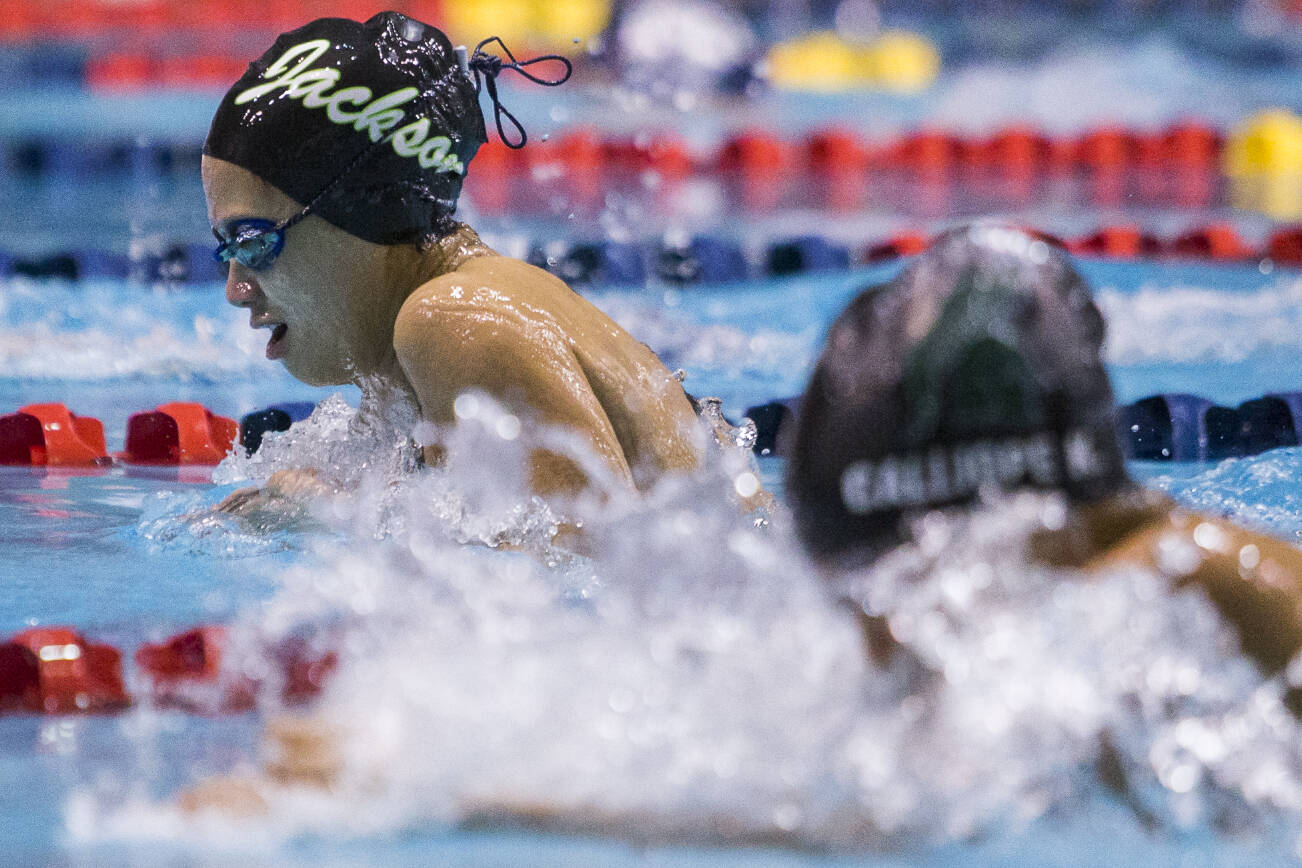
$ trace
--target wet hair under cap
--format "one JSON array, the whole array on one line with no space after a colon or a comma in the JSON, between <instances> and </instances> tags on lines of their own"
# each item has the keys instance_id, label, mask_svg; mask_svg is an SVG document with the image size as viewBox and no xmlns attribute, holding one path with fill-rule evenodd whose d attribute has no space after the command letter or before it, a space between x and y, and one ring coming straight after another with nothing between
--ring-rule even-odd
<instances>
[{"instance_id":1,"label":"wet hair under cap","mask_svg":"<svg viewBox=\"0 0 1302 868\"><path fill-rule=\"evenodd\" d=\"M467 166L486 135L475 82L443 32L396 12L382 12L364 23L338 18L320 19L282 35L227 93L215 114L203 153L242 166L301 204L313 203L313 211L336 226L367 241L384 244L417 243L429 235L449 232Z\"/></svg>"},{"instance_id":2,"label":"wet hair under cap","mask_svg":"<svg viewBox=\"0 0 1302 868\"><path fill-rule=\"evenodd\" d=\"M1105 324L1086 287L1063 250L1051 242L1002 225L981 224L947 232L889 284L864 290L834 322L803 400L787 470L787 488L802 540L817 557L856 562L901 541L906 515L930 508L973 501L984 486L1059 488L1075 499L1092 499L1114 492L1127 481L1114 427L1112 390L1100 356Z\"/></svg>"}]
</instances>

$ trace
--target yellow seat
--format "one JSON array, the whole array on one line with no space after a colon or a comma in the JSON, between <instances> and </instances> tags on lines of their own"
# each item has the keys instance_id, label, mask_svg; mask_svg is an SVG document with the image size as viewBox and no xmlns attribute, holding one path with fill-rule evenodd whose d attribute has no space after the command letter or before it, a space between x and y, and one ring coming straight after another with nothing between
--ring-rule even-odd
<instances>
[{"instance_id":1,"label":"yellow seat","mask_svg":"<svg viewBox=\"0 0 1302 868\"><path fill-rule=\"evenodd\" d=\"M780 89L811 91L829 93L868 88L880 88L903 93L913 93L926 88L935 80L940 68L940 54L928 40L915 34L889 30L867 44L849 41L830 31L818 31L796 39L775 45L770 51L767 60L767 75L770 82Z\"/></svg>"},{"instance_id":2,"label":"yellow seat","mask_svg":"<svg viewBox=\"0 0 1302 868\"><path fill-rule=\"evenodd\" d=\"M881 89L902 93L918 93L931 86L939 74L941 62L939 51L931 42L920 35L901 31L887 31L879 36L867 49L873 82Z\"/></svg>"},{"instance_id":3,"label":"yellow seat","mask_svg":"<svg viewBox=\"0 0 1302 868\"><path fill-rule=\"evenodd\" d=\"M454 43L462 43L472 47L484 38L494 35L499 36L514 51L531 43L533 34L532 9L534 4L528 0L446 0L443 7L447 33Z\"/></svg>"},{"instance_id":4,"label":"yellow seat","mask_svg":"<svg viewBox=\"0 0 1302 868\"><path fill-rule=\"evenodd\" d=\"M1302 118L1285 109L1273 109L1255 115L1235 130L1226 145L1223 160L1224 172L1233 177L1242 177L1257 174L1276 174L1302 171Z\"/></svg>"},{"instance_id":5,"label":"yellow seat","mask_svg":"<svg viewBox=\"0 0 1302 868\"><path fill-rule=\"evenodd\" d=\"M538 37L546 44L559 49L572 44L574 40L587 41L601 34L609 24L611 16L611 5L609 0L543 0L533 3L533 19Z\"/></svg>"}]
</instances>

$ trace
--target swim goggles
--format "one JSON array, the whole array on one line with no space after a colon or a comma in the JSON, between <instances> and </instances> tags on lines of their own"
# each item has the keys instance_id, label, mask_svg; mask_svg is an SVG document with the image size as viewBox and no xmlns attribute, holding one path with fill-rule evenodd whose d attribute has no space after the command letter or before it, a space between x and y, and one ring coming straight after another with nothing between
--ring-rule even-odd
<instances>
[{"instance_id":1,"label":"swim goggles","mask_svg":"<svg viewBox=\"0 0 1302 868\"><path fill-rule=\"evenodd\" d=\"M233 227L234 231L232 237L225 237L215 228L214 233L219 243L213 255L217 262L225 265L233 259L253 271L268 268L283 251L286 231L309 214L311 210L311 204L297 214L279 223L261 218L249 218L236 221Z\"/></svg>"},{"instance_id":2,"label":"swim goggles","mask_svg":"<svg viewBox=\"0 0 1302 868\"><path fill-rule=\"evenodd\" d=\"M374 153L378 147L392 138L392 133L369 146L358 155L296 214L279 223L263 218L244 218L233 221L233 236L227 237L214 227L213 232L219 243L213 254L215 260L225 269L232 258L251 270L261 270L269 267L283 250L287 230L310 214L318 202L347 175L355 168Z\"/></svg>"}]
</instances>

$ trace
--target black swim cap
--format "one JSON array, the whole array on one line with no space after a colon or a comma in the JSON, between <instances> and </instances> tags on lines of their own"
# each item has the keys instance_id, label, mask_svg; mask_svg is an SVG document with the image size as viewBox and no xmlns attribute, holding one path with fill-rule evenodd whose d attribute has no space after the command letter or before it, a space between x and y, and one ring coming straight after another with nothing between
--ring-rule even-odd
<instances>
[{"instance_id":1,"label":"black swim cap","mask_svg":"<svg viewBox=\"0 0 1302 868\"><path fill-rule=\"evenodd\" d=\"M947 232L891 283L862 292L834 322L803 401L787 472L787 487L802 541L818 557L852 560L872 556L902 539L904 515L929 508L972 501L984 486L1059 488L1075 499L1092 499L1114 492L1127 481L1114 427L1112 391L1100 356L1105 324L1086 286L1060 247L1014 228L983 224Z\"/></svg>"},{"instance_id":2,"label":"black swim cap","mask_svg":"<svg viewBox=\"0 0 1302 868\"><path fill-rule=\"evenodd\" d=\"M474 79L461 65L449 39L439 30L395 12L382 12L364 23L338 18L320 19L280 36L223 98L212 123L203 153L246 168L303 205L330 188L312 207L322 218L360 238L380 244L415 243L428 234L448 231L468 163L487 138Z\"/></svg>"}]
</instances>

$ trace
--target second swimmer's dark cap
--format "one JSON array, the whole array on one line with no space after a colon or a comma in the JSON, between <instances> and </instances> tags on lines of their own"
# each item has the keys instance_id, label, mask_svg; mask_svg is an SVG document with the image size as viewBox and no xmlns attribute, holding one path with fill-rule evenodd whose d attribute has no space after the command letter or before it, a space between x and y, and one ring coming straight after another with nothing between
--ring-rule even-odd
<instances>
[{"instance_id":1,"label":"second swimmer's dark cap","mask_svg":"<svg viewBox=\"0 0 1302 868\"><path fill-rule=\"evenodd\" d=\"M323 18L281 35L224 97L213 120L203 153L242 166L305 206L319 196L312 211L357 237L380 244L414 243L430 233L443 231L455 209L468 163L487 138L474 79L461 65L449 39L439 30L395 12L383 12L362 23L345 19Z\"/></svg>"},{"instance_id":2,"label":"second swimmer's dark cap","mask_svg":"<svg viewBox=\"0 0 1302 868\"><path fill-rule=\"evenodd\" d=\"M892 282L860 294L834 323L802 403L787 473L787 488L802 541L819 558L857 560L899 542L906 514L971 501L983 487L1060 489L1075 499L1092 499L1115 491L1127 481L1115 431L1112 390L1100 356L1105 326L1087 287L1061 249L1050 242L1002 225L983 224L947 232Z\"/></svg>"}]
</instances>

